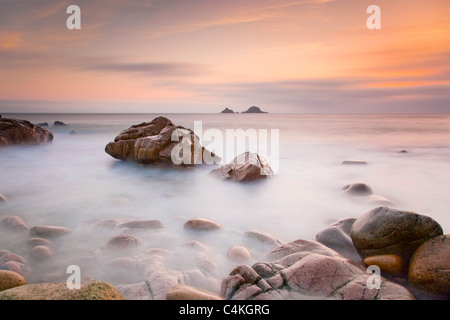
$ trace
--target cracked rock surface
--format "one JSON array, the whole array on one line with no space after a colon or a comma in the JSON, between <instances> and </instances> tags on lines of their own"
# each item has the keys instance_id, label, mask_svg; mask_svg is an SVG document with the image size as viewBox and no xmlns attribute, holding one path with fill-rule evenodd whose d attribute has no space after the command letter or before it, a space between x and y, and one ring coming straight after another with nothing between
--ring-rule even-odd
<instances>
[{"instance_id":1,"label":"cracked rock surface","mask_svg":"<svg viewBox=\"0 0 450 320\"><path fill-rule=\"evenodd\" d=\"M252 266L240 265L231 271L230 275L223 280L221 289L223 295L226 299L239 300L262 300L312 298L335 299L346 300L351 299L374 300L394 299L405 300L413 300L413 296L406 288L382 278L378 289L372 289L367 286L372 274L367 273L363 265L349 260L335 251L317 242L308 240L297 240L276 248L263 257L260 262L256 263Z\"/></svg>"}]
</instances>

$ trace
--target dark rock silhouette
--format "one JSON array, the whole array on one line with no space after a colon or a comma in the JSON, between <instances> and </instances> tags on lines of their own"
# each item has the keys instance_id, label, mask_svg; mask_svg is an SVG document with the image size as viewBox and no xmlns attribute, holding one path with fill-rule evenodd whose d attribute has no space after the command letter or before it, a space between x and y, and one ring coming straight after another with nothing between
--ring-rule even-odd
<instances>
[{"instance_id":1,"label":"dark rock silhouette","mask_svg":"<svg viewBox=\"0 0 450 320\"><path fill-rule=\"evenodd\" d=\"M222 111L220 112L222 113L236 113L234 111L228 108L226 108Z\"/></svg>"},{"instance_id":2,"label":"dark rock silhouette","mask_svg":"<svg viewBox=\"0 0 450 320\"><path fill-rule=\"evenodd\" d=\"M254 106L251 107L245 111L241 113L268 113L263 111L258 107Z\"/></svg>"}]
</instances>

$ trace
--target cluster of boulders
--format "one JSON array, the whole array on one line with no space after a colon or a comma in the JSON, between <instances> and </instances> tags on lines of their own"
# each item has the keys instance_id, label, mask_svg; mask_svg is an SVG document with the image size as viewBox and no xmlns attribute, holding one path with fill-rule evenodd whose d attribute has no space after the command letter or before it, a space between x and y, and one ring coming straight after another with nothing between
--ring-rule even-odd
<instances>
[{"instance_id":1,"label":"cluster of boulders","mask_svg":"<svg viewBox=\"0 0 450 320\"><path fill-rule=\"evenodd\" d=\"M194 165L207 163L210 164L220 162L220 157L200 145L199 139L192 130L174 124L168 119L164 117L157 117L153 121L134 125L123 131L111 142L106 145L105 149L106 153L117 159L127 161L134 161L141 164L160 165L180 165L189 167ZM268 177L274 174L266 159L255 153L246 152L237 156L228 164L213 170L211 173L223 179L229 179L233 181L246 182ZM174 163L173 158L174 153L179 160L179 163Z\"/></svg>"},{"instance_id":2,"label":"cluster of boulders","mask_svg":"<svg viewBox=\"0 0 450 320\"><path fill-rule=\"evenodd\" d=\"M219 254L202 241L191 240L174 250L146 247L145 236L150 231L155 238L164 227L160 220L107 219L84 222L82 228L91 228L92 232L107 229L119 232L96 250L78 259L84 270L103 262L121 280L112 284L88 275L83 276L83 293L70 293L62 282L67 275L62 276L59 281L43 283L35 273L43 261L59 258L51 253L56 239L70 236L73 232L64 226L35 226L31 228L18 216L1 217L0 224L2 231L22 234L29 251L22 256L7 250L0 250L0 299L26 299L32 296L53 299L90 299L92 290L106 290L101 294L94 295L106 299L154 300L179 299L195 300L202 299L265 300L296 299L395 299L403 300L417 299L450 299L450 256L449 235L444 235L441 226L432 218L412 212L398 210L379 206L357 218L343 219L318 232L315 240L300 239L284 243L270 235L251 230L242 235L242 242L229 248L226 254L228 261L235 266L228 275L223 278ZM222 225L212 220L201 218L192 218L185 221L183 228L194 236L200 233L213 233L223 229ZM370 266L377 266L381 272L377 286L373 287L373 273L368 271ZM59 248L60 253L71 248ZM178 263L181 258L183 267Z\"/></svg>"}]
</instances>

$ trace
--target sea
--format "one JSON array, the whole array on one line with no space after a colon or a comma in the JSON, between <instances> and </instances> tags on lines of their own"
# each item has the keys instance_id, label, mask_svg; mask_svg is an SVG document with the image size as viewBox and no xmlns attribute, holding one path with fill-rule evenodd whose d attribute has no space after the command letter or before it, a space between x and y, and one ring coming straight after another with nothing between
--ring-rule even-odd
<instances>
[{"instance_id":1,"label":"sea","mask_svg":"<svg viewBox=\"0 0 450 320\"><path fill-rule=\"evenodd\" d=\"M0 207L0 216L19 215L30 227L38 225L64 226L73 230L64 243L54 248L54 259L35 269L35 282L52 280L52 274L65 274L66 266L80 264L83 257L95 255L119 230L100 231L88 227L90 222L111 219L160 220L164 227L162 231L139 235L143 240L146 248L158 248L177 253L178 257L170 260L169 269L184 270L191 267L183 253L183 243L196 240L210 249L222 277L226 277L237 264L227 257L228 250L235 245L245 245L243 237L248 230L264 233L284 243L300 239L314 240L317 233L335 221L346 218L355 218L381 205L430 216L442 226L445 234L450 232L450 114L349 114L329 115L297 114L46 114L2 114L3 117L23 119L35 124L46 123L55 136L52 143L39 146L19 146L0 149L0 192L10 200ZM151 121L158 116L165 116L175 124L194 129L205 147L210 146L224 160L220 163L185 169L145 166L116 160L105 152L105 146L123 130L135 124ZM242 132L249 133L243 149L262 154L273 166L275 174L267 179L250 183L223 181L212 175L210 171L229 161L241 151L237 146L237 139L227 139L227 134ZM83 275L118 285L130 280L115 277L108 260L99 260L97 264L81 270ZM350 183L365 183L386 202L382 204L363 198L350 197L341 190ZM0 236L0 248L28 257L24 239L2 232ZM184 223L191 218L209 219L221 224L221 229L209 232L192 232L184 229ZM364 165L346 165L342 162L349 159L365 161ZM255 263L264 252L250 250ZM67 126L53 126L54 121L63 121Z\"/></svg>"}]
</instances>

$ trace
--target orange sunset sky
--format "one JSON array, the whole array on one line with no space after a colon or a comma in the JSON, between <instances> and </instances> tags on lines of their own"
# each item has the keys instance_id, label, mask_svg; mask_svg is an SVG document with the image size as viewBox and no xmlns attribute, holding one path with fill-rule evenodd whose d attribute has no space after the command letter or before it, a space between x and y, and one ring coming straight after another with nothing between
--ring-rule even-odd
<instances>
[{"instance_id":1,"label":"orange sunset sky","mask_svg":"<svg viewBox=\"0 0 450 320\"><path fill-rule=\"evenodd\" d=\"M0 112L219 112L226 107L241 112L254 104L271 113L307 113L450 112L450 0L289 0L285 1L265 0L75 0L68 1L46 0L0 0ZM367 7L374 4L381 8L381 30L370 30L366 27ZM81 30L68 30L66 9L73 3L81 8Z\"/></svg>"}]
</instances>

